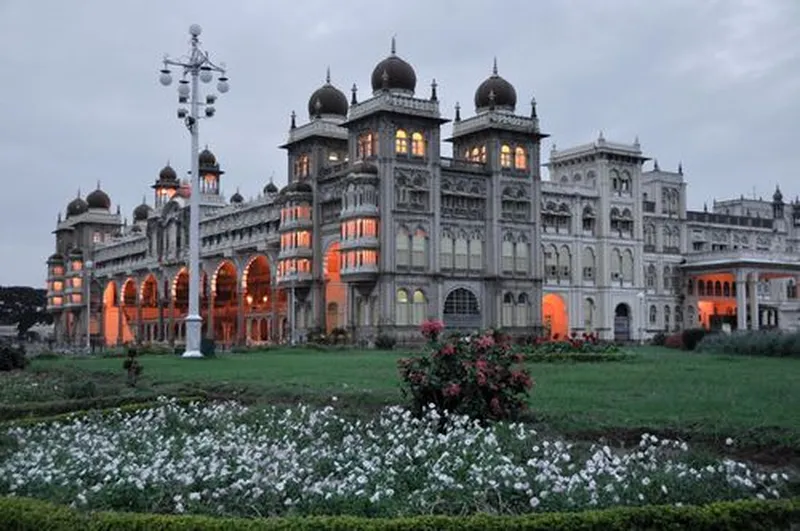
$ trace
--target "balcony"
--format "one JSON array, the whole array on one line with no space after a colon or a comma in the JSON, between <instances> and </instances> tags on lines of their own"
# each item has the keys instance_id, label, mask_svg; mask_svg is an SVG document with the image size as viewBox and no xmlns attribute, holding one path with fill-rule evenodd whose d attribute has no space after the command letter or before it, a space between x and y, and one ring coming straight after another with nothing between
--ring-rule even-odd
<instances>
[{"instance_id":1,"label":"balcony","mask_svg":"<svg viewBox=\"0 0 800 531\"><path fill-rule=\"evenodd\" d=\"M311 259L313 256L313 249L309 247L293 247L291 248L287 248L281 249L278 255L278 260L298 258L306 258Z\"/></svg>"},{"instance_id":2,"label":"balcony","mask_svg":"<svg viewBox=\"0 0 800 531\"><path fill-rule=\"evenodd\" d=\"M735 249L737 250L709 251L688 254L682 267L733 266L800 269L800 255L747 249Z\"/></svg>"},{"instance_id":3,"label":"balcony","mask_svg":"<svg viewBox=\"0 0 800 531\"><path fill-rule=\"evenodd\" d=\"M291 271L277 277L277 282L279 285L288 287L306 285L311 283L313 279L311 272L299 271Z\"/></svg>"},{"instance_id":4,"label":"balcony","mask_svg":"<svg viewBox=\"0 0 800 531\"><path fill-rule=\"evenodd\" d=\"M377 264L363 264L358 266L346 267L342 267L340 273L342 280L348 282L370 282L375 280L379 272Z\"/></svg>"},{"instance_id":5,"label":"balcony","mask_svg":"<svg viewBox=\"0 0 800 531\"><path fill-rule=\"evenodd\" d=\"M341 239L340 242L340 251L355 249L379 249L380 247L379 239L374 236L363 236L359 238Z\"/></svg>"}]
</instances>

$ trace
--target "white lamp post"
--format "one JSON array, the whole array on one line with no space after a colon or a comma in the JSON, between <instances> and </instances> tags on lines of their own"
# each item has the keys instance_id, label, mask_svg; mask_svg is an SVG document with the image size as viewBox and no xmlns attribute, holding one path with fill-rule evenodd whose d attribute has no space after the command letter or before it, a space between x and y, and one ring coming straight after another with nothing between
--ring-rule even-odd
<instances>
[{"instance_id":1,"label":"white lamp post","mask_svg":"<svg viewBox=\"0 0 800 531\"><path fill-rule=\"evenodd\" d=\"M94 265L91 260L86 260L84 263L84 273L86 288L86 343L87 353L91 353L91 271Z\"/></svg>"},{"instance_id":2,"label":"white lamp post","mask_svg":"<svg viewBox=\"0 0 800 531\"><path fill-rule=\"evenodd\" d=\"M169 65L184 70L178 85L178 102L184 104L189 102L189 109L181 107L177 112L178 119L183 120L191 136L191 180L189 242L189 283L188 312L186 318L186 350L182 357L193 358L203 357L200 348L202 319L200 313L200 252L199 230L200 214L200 179L198 167L199 119L212 117L215 112L214 104L216 100L215 94L208 94L205 98L205 102L200 102L199 85L198 80L206 84L213 79L214 72L219 73L217 91L224 94L229 90L228 81L223 66L218 66L211 62L207 53L201 50L198 38L202 31L200 25L194 24L189 27L190 37L190 51L187 58L180 60L163 59L164 65L159 78L160 84L167 86L171 84L172 78ZM204 116L200 116L199 109L204 106Z\"/></svg>"}]
</instances>

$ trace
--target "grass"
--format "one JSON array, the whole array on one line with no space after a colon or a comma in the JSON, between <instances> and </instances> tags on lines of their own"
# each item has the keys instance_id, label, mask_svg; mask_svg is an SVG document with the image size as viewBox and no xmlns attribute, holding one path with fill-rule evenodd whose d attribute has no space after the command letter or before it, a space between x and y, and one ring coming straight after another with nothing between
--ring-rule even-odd
<instances>
[{"instance_id":1,"label":"grass","mask_svg":"<svg viewBox=\"0 0 800 531\"><path fill-rule=\"evenodd\" d=\"M529 364L536 384L531 396L532 420L546 430L574 436L593 437L605 435L618 438L636 437L645 431L720 442L729 436L747 446L780 448L792 454L794 461L800 454L800 360L705 355L652 347L633 349L631 359L613 363ZM265 352L227 355L201 360L187 360L171 356L145 356L140 360L144 367L142 389L170 394L200 389L224 396L237 396L253 402L289 402L330 403L332 395L338 397L342 406L357 413L371 411L380 406L402 401L395 362L403 353L370 351L329 352L307 349L278 349ZM66 381L97 379L106 387L115 378L119 389L125 389L121 358L35 359L30 370L35 378L60 378ZM0 389L6 388L5 375L0 376ZM0 401L13 398L0 391Z\"/></svg>"}]
</instances>

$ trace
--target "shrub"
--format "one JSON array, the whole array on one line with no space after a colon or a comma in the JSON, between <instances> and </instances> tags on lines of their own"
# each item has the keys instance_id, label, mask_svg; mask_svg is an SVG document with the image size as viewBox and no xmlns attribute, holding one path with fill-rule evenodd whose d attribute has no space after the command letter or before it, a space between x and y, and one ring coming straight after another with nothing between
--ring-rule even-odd
<instances>
[{"instance_id":1,"label":"shrub","mask_svg":"<svg viewBox=\"0 0 800 531\"><path fill-rule=\"evenodd\" d=\"M67 399L76 399L80 400L84 399L93 398L100 394L97 384L91 380L87 380L82 382L70 382L66 384L64 393Z\"/></svg>"},{"instance_id":2,"label":"shrub","mask_svg":"<svg viewBox=\"0 0 800 531\"><path fill-rule=\"evenodd\" d=\"M776 330L768 331L737 331L731 334L708 334L697 344L696 351L709 353L777 357L800 357L800 333L783 332Z\"/></svg>"},{"instance_id":3,"label":"shrub","mask_svg":"<svg viewBox=\"0 0 800 531\"><path fill-rule=\"evenodd\" d=\"M653 336L651 340L651 344L655 346L664 346L666 342L667 337L665 333L663 332L658 332Z\"/></svg>"},{"instance_id":4,"label":"shrub","mask_svg":"<svg viewBox=\"0 0 800 531\"><path fill-rule=\"evenodd\" d=\"M127 374L127 382L130 387L135 387L139 377L142 371L142 367L138 360L138 350L134 347L128 347L127 357L123 363L123 368Z\"/></svg>"},{"instance_id":5,"label":"shrub","mask_svg":"<svg viewBox=\"0 0 800 531\"><path fill-rule=\"evenodd\" d=\"M0 371L8 371L24 369L28 363L24 347L7 341L4 341L0 346Z\"/></svg>"},{"instance_id":6,"label":"shrub","mask_svg":"<svg viewBox=\"0 0 800 531\"><path fill-rule=\"evenodd\" d=\"M684 344L683 341L683 333L677 333L675 334L671 334L666 337L663 346L674 349L682 349Z\"/></svg>"},{"instance_id":7,"label":"shrub","mask_svg":"<svg viewBox=\"0 0 800 531\"><path fill-rule=\"evenodd\" d=\"M700 328L685 329L682 334L682 340L683 348L687 350L694 351L698 343L702 340L707 333L706 329Z\"/></svg>"},{"instance_id":8,"label":"shrub","mask_svg":"<svg viewBox=\"0 0 800 531\"><path fill-rule=\"evenodd\" d=\"M524 356L513 352L503 336L496 339L493 332L461 338L456 341L450 340L440 343L429 338L438 337L441 329L434 333L430 326L422 329L429 339L428 352L422 355L399 360L398 364L402 381L402 394L411 401L410 409L420 416L426 407L433 405L440 413L449 412L466 415L482 420L515 419L526 407L528 393L533 383L528 371L520 366Z\"/></svg>"},{"instance_id":9,"label":"shrub","mask_svg":"<svg viewBox=\"0 0 800 531\"><path fill-rule=\"evenodd\" d=\"M214 357L216 353L216 344L214 339L206 337L202 337L200 345L200 350L203 355L207 357Z\"/></svg>"},{"instance_id":10,"label":"shrub","mask_svg":"<svg viewBox=\"0 0 800 531\"><path fill-rule=\"evenodd\" d=\"M375 348L381 350L391 350L395 347L396 343L396 338L390 334L384 333L379 333L375 340Z\"/></svg>"},{"instance_id":11,"label":"shrub","mask_svg":"<svg viewBox=\"0 0 800 531\"><path fill-rule=\"evenodd\" d=\"M444 328L444 323L439 320L428 320L423 322L420 328L422 335L431 343L436 342Z\"/></svg>"}]
</instances>

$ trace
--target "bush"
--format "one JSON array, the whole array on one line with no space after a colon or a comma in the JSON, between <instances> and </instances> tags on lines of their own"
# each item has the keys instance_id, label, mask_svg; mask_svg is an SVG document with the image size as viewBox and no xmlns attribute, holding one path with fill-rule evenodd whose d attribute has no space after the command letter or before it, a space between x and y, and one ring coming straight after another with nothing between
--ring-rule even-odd
<instances>
[{"instance_id":1,"label":"bush","mask_svg":"<svg viewBox=\"0 0 800 531\"><path fill-rule=\"evenodd\" d=\"M80 382L70 382L66 384L64 393L65 393L66 398L79 400L93 398L100 395L97 384L91 380Z\"/></svg>"},{"instance_id":2,"label":"bush","mask_svg":"<svg viewBox=\"0 0 800 531\"><path fill-rule=\"evenodd\" d=\"M216 353L216 344L214 339L206 337L202 337L200 345L200 350L203 355L207 357L214 357Z\"/></svg>"},{"instance_id":3,"label":"bush","mask_svg":"<svg viewBox=\"0 0 800 531\"><path fill-rule=\"evenodd\" d=\"M5 340L0 346L0 371L8 371L24 369L28 364L28 360L23 346L14 344Z\"/></svg>"},{"instance_id":4,"label":"bush","mask_svg":"<svg viewBox=\"0 0 800 531\"><path fill-rule=\"evenodd\" d=\"M441 342L430 339L439 335L440 329L432 335L430 326L423 325L423 332L429 339L428 352L422 355L399 360L398 364L402 381L402 390L405 397L411 401L410 409L419 416L431 404L441 413L448 412L466 415L481 420L514 419L525 409L529 392L533 382L527 370L519 365L523 360L523 355L514 353L503 337L498 337L492 332Z\"/></svg>"},{"instance_id":5,"label":"bush","mask_svg":"<svg viewBox=\"0 0 800 531\"><path fill-rule=\"evenodd\" d=\"M386 333L379 333L375 340L375 348L381 350L391 350L395 347L396 343L396 338L393 336Z\"/></svg>"},{"instance_id":6,"label":"bush","mask_svg":"<svg viewBox=\"0 0 800 531\"><path fill-rule=\"evenodd\" d=\"M601 340L597 333L583 333L579 335L574 331L570 336L560 339L546 340L539 338L530 343L526 340L524 343L526 352L536 354L587 353L616 353L620 351L620 347L614 343Z\"/></svg>"},{"instance_id":7,"label":"bush","mask_svg":"<svg viewBox=\"0 0 800 531\"><path fill-rule=\"evenodd\" d=\"M683 337L683 333L677 333L666 336L663 346L674 349L684 349Z\"/></svg>"},{"instance_id":8,"label":"bush","mask_svg":"<svg viewBox=\"0 0 800 531\"><path fill-rule=\"evenodd\" d=\"M800 357L800 332L783 332L776 330L768 331L737 331L731 334L708 334L697 344L696 351L709 353L776 357Z\"/></svg>"},{"instance_id":9,"label":"bush","mask_svg":"<svg viewBox=\"0 0 800 531\"><path fill-rule=\"evenodd\" d=\"M682 345L685 350L693 351L696 347L699 342L706 336L707 332L704 328L693 328L691 329L687 329L682 332Z\"/></svg>"},{"instance_id":10,"label":"bush","mask_svg":"<svg viewBox=\"0 0 800 531\"><path fill-rule=\"evenodd\" d=\"M667 337L665 333L663 332L658 332L653 336L651 340L651 344L655 346L664 346L666 342Z\"/></svg>"},{"instance_id":11,"label":"bush","mask_svg":"<svg viewBox=\"0 0 800 531\"><path fill-rule=\"evenodd\" d=\"M123 368L127 374L127 382L130 387L135 387L139 377L142 371L142 367L138 360L138 350L134 347L129 347L128 350L127 357L123 363Z\"/></svg>"}]
</instances>

